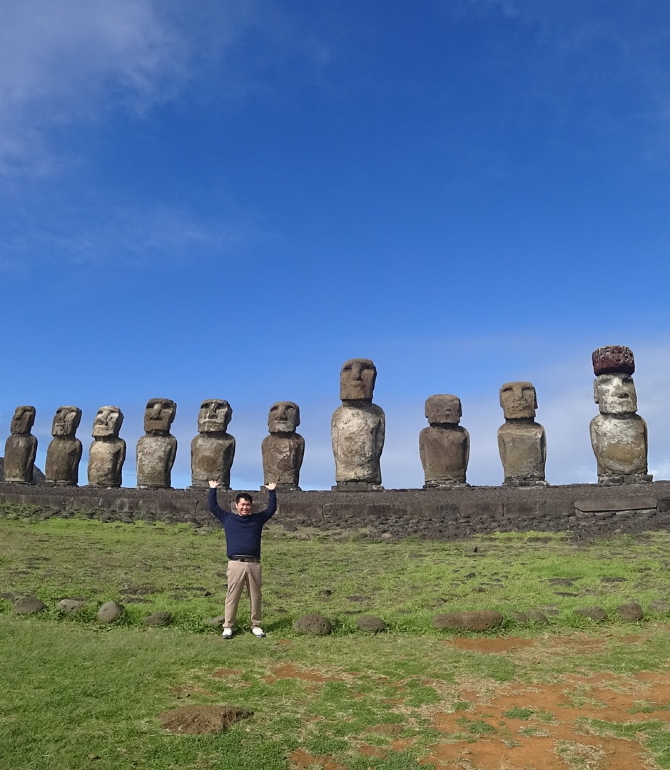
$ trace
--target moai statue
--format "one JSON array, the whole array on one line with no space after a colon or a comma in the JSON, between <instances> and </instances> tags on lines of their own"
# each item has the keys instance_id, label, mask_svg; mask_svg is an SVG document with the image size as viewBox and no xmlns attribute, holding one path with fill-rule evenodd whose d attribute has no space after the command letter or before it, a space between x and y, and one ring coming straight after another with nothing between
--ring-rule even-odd
<instances>
[{"instance_id":1,"label":"moai statue","mask_svg":"<svg viewBox=\"0 0 670 770\"><path fill-rule=\"evenodd\" d=\"M597 462L598 483L607 485L651 482L653 477L647 473L648 438L646 421L637 415L637 398L632 375L635 370L633 352L626 346L607 346L596 349L592 355L595 376L594 387L594 400L598 405L600 413L590 423L591 442Z\"/></svg>"},{"instance_id":2,"label":"moai statue","mask_svg":"<svg viewBox=\"0 0 670 770\"><path fill-rule=\"evenodd\" d=\"M349 491L382 490L380 462L385 436L385 416L383 410L371 402L377 373L372 360L356 358L345 361L340 374L340 397L343 403L333 414L331 422L332 444L336 468L336 485L332 490Z\"/></svg>"},{"instance_id":3,"label":"moai statue","mask_svg":"<svg viewBox=\"0 0 670 770\"><path fill-rule=\"evenodd\" d=\"M94 487L117 488L122 485L122 470L126 455L126 442L118 436L124 417L120 409L115 406L104 406L99 409L93 422L92 433L94 440L90 447L88 465L88 485Z\"/></svg>"},{"instance_id":4,"label":"moai statue","mask_svg":"<svg viewBox=\"0 0 670 770\"><path fill-rule=\"evenodd\" d=\"M458 486L466 486L466 472L469 459L470 440L468 432L458 424L462 415L461 400L454 395L443 394L430 396L425 403L425 415L431 425L421 431L419 437L419 447L421 462L424 470L425 480L424 488L440 488Z\"/></svg>"},{"instance_id":5,"label":"moai statue","mask_svg":"<svg viewBox=\"0 0 670 770\"><path fill-rule=\"evenodd\" d=\"M45 473L47 483L62 486L77 486L79 465L82 453L82 444L75 436L76 431L80 424L82 413L79 408L72 406L62 406L57 410L53 420L52 429L53 438L47 450Z\"/></svg>"},{"instance_id":6,"label":"moai statue","mask_svg":"<svg viewBox=\"0 0 670 770\"><path fill-rule=\"evenodd\" d=\"M207 488L209 480L217 480L221 489L230 489L230 475L235 453L235 438L226 432L234 411L226 400L210 399L202 402L198 417L198 435L192 440L191 449L192 489Z\"/></svg>"},{"instance_id":7,"label":"moai statue","mask_svg":"<svg viewBox=\"0 0 670 770\"><path fill-rule=\"evenodd\" d=\"M264 438L261 445L264 479L264 483L276 482L278 491L299 491L299 476L304 454L305 439L295 431L300 422L300 413L298 405L289 401L281 401L273 404L269 411L268 422L269 435Z\"/></svg>"},{"instance_id":8,"label":"moai statue","mask_svg":"<svg viewBox=\"0 0 670 770\"><path fill-rule=\"evenodd\" d=\"M498 430L497 436L500 456L504 470L504 486L548 486L545 477L546 449L546 435L544 427L534 421L537 407L536 390L530 382L511 382L503 385L500 390L500 404L504 411L505 423Z\"/></svg>"},{"instance_id":9,"label":"moai statue","mask_svg":"<svg viewBox=\"0 0 670 770\"><path fill-rule=\"evenodd\" d=\"M33 406L18 406L15 411L11 423L11 434L5 443L4 466L4 479L6 483L27 484L34 484L33 476L34 465L38 443L37 438L30 433L35 421L36 411Z\"/></svg>"},{"instance_id":10,"label":"moai statue","mask_svg":"<svg viewBox=\"0 0 670 770\"><path fill-rule=\"evenodd\" d=\"M136 449L137 481L138 488L171 488L171 471L175 460L177 448L177 439L170 434L170 428L176 415L176 403L168 399L156 398L148 401L145 411L144 422L145 435L138 440Z\"/></svg>"}]
</instances>

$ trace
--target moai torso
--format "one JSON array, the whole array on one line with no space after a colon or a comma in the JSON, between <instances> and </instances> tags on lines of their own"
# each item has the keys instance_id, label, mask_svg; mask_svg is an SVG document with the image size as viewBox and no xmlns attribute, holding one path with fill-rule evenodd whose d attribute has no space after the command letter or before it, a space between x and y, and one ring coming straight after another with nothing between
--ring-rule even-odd
<instances>
[{"instance_id":1,"label":"moai torso","mask_svg":"<svg viewBox=\"0 0 670 770\"><path fill-rule=\"evenodd\" d=\"M270 434L263 439L261 447L264 477L264 483L276 482L278 491L294 491L299 490L299 477L304 455L305 442L303 437L295 431L300 422L299 406L293 402L276 402L270 409L268 423Z\"/></svg>"},{"instance_id":2,"label":"moai torso","mask_svg":"<svg viewBox=\"0 0 670 770\"><path fill-rule=\"evenodd\" d=\"M16 409L11 424L11 434L6 441L4 459L4 480L8 483L32 484L35 458L38 444L37 438L30 433L35 419L35 408L31 406L21 406Z\"/></svg>"},{"instance_id":3,"label":"moai torso","mask_svg":"<svg viewBox=\"0 0 670 770\"><path fill-rule=\"evenodd\" d=\"M94 440L89 449L88 472L88 485L95 487L116 488L122 485L122 470L126 455L126 442L118 436L123 420L123 415L120 409L114 406L106 406L99 409L94 421L92 433Z\"/></svg>"},{"instance_id":4,"label":"moai torso","mask_svg":"<svg viewBox=\"0 0 670 770\"><path fill-rule=\"evenodd\" d=\"M535 390L531 383L525 382L504 383L500 392L500 401L507 422L499 428L497 433L499 452L504 471L504 486L546 486L545 475L546 453L546 434L544 428L534 420L537 403Z\"/></svg>"},{"instance_id":5,"label":"moai torso","mask_svg":"<svg viewBox=\"0 0 670 770\"><path fill-rule=\"evenodd\" d=\"M192 488L207 488L209 480L216 480L222 489L230 489L230 475L235 453L235 438L226 431L232 416L232 409L227 401L214 399L202 402L198 418L198 435L191 441L191 454Z\"/></svg>"},{"instance_id":6,"label":"moai torso","mask_svg":"<svg viewBox=\"0 0 670 770\"><path fill-rule=\"evenodd\" d=\"M425 478L424 488L446 487L466 484L466 474L469 457L470 440L468 432L458 424L462 413L460 401L456 396L442 394L429 397L426 402L425 410L430 426L422 430L419 435L419 450Z\"/></svg>"},{"instance_id":7,"label":"moai torso","mask_svg":"<svg viewBox=\"0 0 670 770\"><path fill-rule=\"evenodd\" d=\"M596 377L594 383L594 400L598 404L600 413L591 421L590 428L591 441L597 464L598 481L602 484L644 483L652 481L652 476L648 474L647 460L648 446L646 422L637 414L637 397L632 377L635 367L632 351L624 346L605 346L593 352L593 364Z\"/></svg>"},{"instance_id":8,"label":"moai torso","mask_svg":"<svg viewBox=\"0 0 670 770\"><path fill-rule=\"evenodd\" d=\"M384 411L371 402L377 376L375 365L368 358L353 358L345 362L340 373L340 397L342 404L334 413L330 425L335 461L335 478L337 485L333 489L349 491L367 491L381 488L382 476L380 462L384 446L385 424Z\"/></svg>"},{"instance_id":9,"label":"moai torso","mask_svg":"<svg viewBox=\"0 0 670 770\"><path fill-rule=\"evenodd\" d=\"M78 471L82 453L82 443L74 436L81 419L81 410L72 406L65 406L58 409L54 418L52 428L52 439L47 450L45 469L46 482L60 486L78 486Z\"/></svg>"},{"instance_id":10,"label":"moai torso","mask_svg":"<svg viewBox=\"0 0 670 770\"><path fill-rule=\"evenodd\" d=\"M147 434L138 440L136 453L137 457L137 487L142 488L171 488L171 471L175 460L177 448L177 439L169 433L170 428L176 414L176 405L173 401L166 399L150 399L145 410L144 427Z\"/></svg>"}]
</instances>

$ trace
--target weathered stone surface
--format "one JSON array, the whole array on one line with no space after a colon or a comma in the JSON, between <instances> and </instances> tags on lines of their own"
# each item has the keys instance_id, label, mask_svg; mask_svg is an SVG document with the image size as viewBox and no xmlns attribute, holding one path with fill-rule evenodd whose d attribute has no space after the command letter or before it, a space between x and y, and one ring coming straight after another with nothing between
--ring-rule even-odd
<instances>
[{"instance_id":1,"label":"weathered stone surface","mask_svg":"<svg viewBox=\"0 0 670 770\"><path fill-rule=\"evenodd\" d=\"M297 427L300 423L300 412L297 404L288 400L274 403L269 411L268 422L269 435L263 439L261 448L264 478L264 483L277 482L277 491L292 491L299 490L299 477L304 455L305 442L303 437L296 432Z\"/></svg>"},{"instance_id":2,"label":"weathered stone surface","mask_svg":"<svg viewBox=\"0 0 670 770\"><path fill-rule=\"evenodd\" d=\"M593 418L590 425L591 444L596 458L599 483L610 485L614 484L651 482L652 478L647 472L648 439L646 422L637 415L637 399L634 382L631 375L634 367L623 363L617 370L617 361L625 359L627 355L613 356L598 352L611 349L601 348L594 352L594 370L600 372L594 380L594 400L598 405L600 414ZM597 356L600 360L609 362L605 365L595 365ZM632 362L632 353L626 348L615 349L629 352Z\"/></svg>"},{"instance_id":3,"label":"weathered stone surface","mask_svg":"<svg viewBox=\"0 0 670 770\"><path fill-rule=\"evenodd\" d=\"M494 628L503 622L503 617L498 611L484 610L461 612L439 614L432 619L432 624L436 629L447 630L484 631Z\"/></svg>"},{"instance_id":4,"label":"weathered stone surface","mask_svg":"<svg viewBox=\"0 0 670 770\"><path fill-rule=\"evenodd\" d=\"M583 617L585 617L597 622L605 620L608 617L606 612L601 606L590 606L588 607L578 608L574 609L574 614Z\"/></svg>"},{"instance_id":5,"label":"weathered stone surface","mask_svg":"<svg viewBox=\"0 0 670 770\"><path fill-rule=\"evenodd\" d=\"M157 398L148 400L145 412L144 421L145 435L138 440L137 447L137 487L150 489L171 488L171 471L175 460L177 448L177 440L169 431L176 415L176 403L168 399Z\"/></svg>"},{"instance_id":6,"label":"weathered stone surface","mask_svg":"<svg viewBox=\"0 0 670 770\"><path fill-rule=\"evenodd\" d=\"M644 616L643 610L640 604L636 602L632 602L623 604L617 607L617 610L622 620L632 622L634 622L642 620Z\"/></svg>"},{"instance_id":7,"label":"weathered stone surface","mask_svg":"<svg viewBox=\"0 0 670 770\"><path fill-rule=\"evenodd\" d=\"M47 609L47 605L38 598L30 595L28 596L23 596L16 601L13 606L13 611L18 614L35 614L43 611Z\"/></svg>"},{"instance_id":8,"label":"weathered stone surface","mask_svg":"<svg viewBox=\"0 0 670 770\"><path fill-rule=\"evenodd\" d=\"M582 512L617 511L651 509L656 507L656 498L652 497L632 496L625 497L589 498L582 500L576 500L574 504L574 508Z\"/></svg>"},{"instance_id":9,"label":"weathered stone surface","mask_svg":"<svg viewBox=\"0 0 670 770\"><path fill-rule=\"evenodd\" d=\"M619 373L631 375L635 372L635 366L634 357L631 349L626 346L618 346L604 346L597 349L592 353L592 359L594 374L597 376L610 373Z\"/></svg>"},{"instance_id":10,"label":"weathered stone surface","mask_svg":"<svg viewBox=\"0 0 670 770\"><path fill-rule=\"evenodd\" d=\"M126 442L118 436L124 417L120 409L115 406L104 406L99 409L93 422L92 433L94 440L90 447L87 473L89 486L108 488L119 488L122 483L122 470L126 455Z\"/></svg>"},{"instance_id":11,"label":"weathered stone surface","mask_svg":"<svg viewBox=\"0 0 670 770\"><path fill-rule=\"evenodd\" d=\"M368 359L351 359L344 363L340 376L340 397L343 404L334 412L331 422L332 447L335 460L337 488L346 488L350 491L374 489L381 486L381 471L380 462L385 436L385 416L383 410L371 402L377 373L373 362Z\"/></svg>"},{"instance_id":12,"label":"weathered stone surface","mask_svg":"<svg viewBox=\"0 0 670 770\"><path fill-rule=\"evenodd\" d=\"M60 601L57 606L59 610L67 614L77 614L82 608L87 601L78 599L71 599L67 598Z\"/></svg>"},{"instance_id":13,"label":"weathered stone surface","mask_svg":"<svg viewBox=\"0 0 670 770\"><path fill-rule=\"evenodd\" d=\"M209 399L202 402L198 417L198 435L191 441L191 462L192 488L208 488L208 480L218 480L220 489L229 489L231 469L234 460L236 444L234 437L226 431L232 418L233 411L228 401L217 399Z\"/></svg>"},{"instance_id":14,"label":"weathered stone surface","mask_svg":"<svg viewBox=\"0 0 670 770\"><path fill-rule=\"evenodd\" d=\"M82 443L74 436L81 420L81 410L73 406L63 406L58 408L53 420L52 429L53 438L47 450L45 472L47 483L62 486L77 486L79 464L82 453Z\"/></svg>"},{"instance_id":15,"label":"weathered stone surface","mask_svg":"<svg viewBox=\"0 0 670 770\"><path fill-rule=\"evenodd\" d=\"M158 611L147 616L143 619L143 623L148 626L166 626L172 622L172 613L168 611Z\"/></svg>"},{"instance_id":16,"label":"weathered stone surface","mask_svg":"<svg viewBox=\"0 0 670 770\"><path fill-rule=\"evenodd\" d=\"M294 630L300 633L310 635L329 635L332 631L332 625L327 618L319 614L308 614L297 619L293 625Z\"/></svg>"},{"instance_id":17,"label":"weathered stone surface","mask_svg":"<svg viewBox=\"0 0 670 770\"><path fill-rule=\"evenodd\" d=\"M526 610L526 614L530 622L543 625L547 625L549 622L547 617L544 612L536 609L530 609Z\"/></svg>"},{"instance_id":18,"label":"weathered stone surface","mask_svg":"<svg viewBox=\"0 0 670 770\"><path fill-rule=\"evenodd\" d=\"M10 426L11 434L6 441L3 468L4 481L9 483L30 484L34 483L34 465L38 443L37 438L30 433L35 421L36 411L33 406L18 406L15 411Z\"/></svg>"},{"instance_id":19,"label":"weathered stone surface","mask_svg":"<svg viewBox=\"0 0 670 770\"><path fill-rule=\"evenodd\" d=\"M223 732L240 720L253 716L253 711L225 705L190 705L164 712L157 717L164 729L173 734L188 734L192 735L205 734L215 734Z\"/></svg>"},{"instance_id":20,"label":"weathered stone surface","mask_svg":"<svg viewBox=\"0 0 670 770\"><path fill-rule=\"evenodd\" d=\"M386 624L384 620L374 615L364 614L359 617L357 621L357 626L359 630L371 633L376 633L384 631L386 628Z\"/></svg>"},{"instance_id":21,"label":"weathered stone surface","mask_svg":"<svg viewBox=\"0 0 670 770\"><path fill-rule=\"evenodd\" d=\"M537 405L535 388L528 382L510 382L503 385L500 390L500 404L503 409L506 422L499 428L497 433L499 452L504 471L504 484L510 486L525 486L546 485L545 476L546 452L546 436L544 427L534 421Z\"/></svg>"},{"instance_id":22,"label":"weathered stone surface","mask_svg":"<svg viewBox=\"0 0 670 770\"><path fill-rule=\"evenodd\" d=\"M670 602L663 600L653 600L649 605L650 611L661 613L665 613L670 612Z\"/></svg>"},{"instance_id":23,"label":"weathered stone surface","mask_svg":"<svg viewBox=\"0 0 670 770\"><path fill-rule=\"evenodd\" d=\"M458 397L448 394L437 394L429 397L425 403L425 414L430 424L429 428L424 428L419 434L419 450L425 478L424 488L439 488L465 484L470 448L470 440L468 432L458 424L462 415L461 401Z\"/></svg>"},{"instance_id":24,"label":"weathered stone surface","mask_svg":"<svg viewBox=\"0 0 670 770\"><path fill-rule=\"evenodd\" d=\"M528 623L529 619L527 613L519 611L513 611L512 614L512 618L518 623L524 625Z\"/></svg>"},{"instance_id":25,"label":"weathered stone surface","mask_svg":"<svg viewBox=\"0 0 670 770\"><path fill-rule=\"evenodd\" d=\"M98 621L102 623L109 623L115 621L123 615L124 611L124 607L120 604L114 601L108 601L101 606L98 611L97 616Z\"/></svg>"}]
</instances>

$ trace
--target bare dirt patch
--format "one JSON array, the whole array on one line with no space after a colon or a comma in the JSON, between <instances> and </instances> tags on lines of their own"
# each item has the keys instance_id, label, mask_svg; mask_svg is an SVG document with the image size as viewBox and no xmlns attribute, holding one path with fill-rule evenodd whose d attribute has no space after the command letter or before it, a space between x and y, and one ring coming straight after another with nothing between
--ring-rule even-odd
<instances>
[{"instance_id":1,"label":"bare dirt patch","mask_svg":"<svg viewBox=\"0 0 670 770\"><path fill-rule=\"evenodd\" d=\"M291 765L292 770L303 770L307 768L319 767L323 770L348 770L345 767L326 757L315 756L302 749L296 749L288 755Z\"/></svg>"},{"instance_id":2,"label":"bare dirt patch","mask_svg":"<svg viewBox=\"0 0 670 770\"><path fill-rule=\"evenodd\" d=\"M221 733L237 722L253 715L253 712L236 707L224 705L191 705L164 712L158 716L159 721L168 732L175 734L202 734Z\"/></svg>"},{"instance_id":3,"label":"bare dirt patch","mask_svg":"<svg viewBox=\"0 0 670 770\"><path fill-rule=\"evenodd\" d=\"M530 647L536 644L536 640L516 637L502 638L472 638L459 637L445 641L445 644L451 645L463 650L495 654L518 649L524 647Z\"/></svg>"},{"instance_id":4,"label":"bare dirt patch","mask_svg":"<svg viewBox=\"0 0 670 770\"><path fill-rule=\"evenodd\" d=\"M274 666L271 674L263 678L267 683L273 683L280 679L294 679L317 683L323 683L331 681L345 681L342 677L334 676L328 676L321 673L300 668L289 663Z\"/></svg>"},{"instance_id":5,"label":"bare dirt patch","mask_svg":"<svg viewBox=\"0 0 670 770\"><path fill-rule=\"evenodd\" d=\"M224 678L228 676L232 676L242 674L244 670L240 669L220 668L213 672L213 676L216 678Z\"/></svg>"}]
</instances>

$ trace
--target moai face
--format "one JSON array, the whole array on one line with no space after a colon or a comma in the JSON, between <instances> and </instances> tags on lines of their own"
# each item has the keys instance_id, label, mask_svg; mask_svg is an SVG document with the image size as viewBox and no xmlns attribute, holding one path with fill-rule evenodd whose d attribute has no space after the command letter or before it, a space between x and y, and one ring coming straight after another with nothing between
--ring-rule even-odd
<instances>
[{"instance_id":1,"label":"moai face","mask_svg":"<svg viewBox=\"0 0 670 770\"><path fill-rule=\"evenodd\" d=\"M371 360L357 358L346 361L342 367L340 377L340 397L342 401L354 400L371 402L377 373L376 368Z\"/></svg>"},{"instance_id":2,"label":"moai face","mask_svg":"<svg viewBox=\"0 0 670 770\"><path fill-rule=\"evenodd\" d=\"M16 408L12 420L10 430L13 435L25 435L29 434L34 424L36 413L35 407L30 406L20 406Z\"/></svg>"},{"instance_id":3,"label":"moai face","mask_svg":"<svg viewBox=\"0 0 670 770\"><path fill-rule=\"evenodd\" d=\"M270 409L268 419L268 427L270 433L294 433L300 423L300 414L298 405L293 402L284 401L276 402Z\"/></svg>"},{"instance_id":4,"label":"moai face","mask_svg":"<svg viewBox=\"0 0 670 770\"><path fill-rule=\"evenodd\" d=\"M637 402L635 386L632 377L628 374L620 373L598 375L594 382L594 400L598 404L600 413L605 414L620 414L633 413L637 411Z\"/></svg>"},{"instance_id":5,"label":"moai face","mask_svg":"<svg viewBox=\"0 0 670 770\"><path fill-rule=\"evenodd\" d=\"M503 409L505 419L512 419L533 418L536 413L537 403L535 387L529 382L511 382L503 385L500 390L500 404Z\"/></svg>"},{"instance_id":6,"label":"moai face","mask_svg":"<svg viewBox=\"0 0 670 770\"><path fill-rule=\"evenodd\" d=\"M159 435L167 435L176 415L176 403L168 399L157 398L149 400L145 409L144 424L145 433Z\"/></svg>"},{"instance_id":7,"label":"moai face","mask_svg":"<svg viewBox=\"0 0 670 770\"><path fill-rule=\"evenodd\" d=\"M103 406L98 411L94 420L92 434L93 438L105 438L118 437L124 417L120 409L115 406Z\"/></svg>"},{"instance_id":8,"label":"moai face","mask_svg":"<svg viewBox=\"0 0 670 770\"><path fill-rule=\"evenodd\" d=\"M430 396L425 403L425 415L430 424L458 424L462 415L461 401L458 397L446 394Z\"/></svg>"},{"instance_id":9,"label":"moai face","mask_svg":"<svg viewBox=\"0 0 670 770\"><path fill-rule=\"evenodd\" d=\"M72 406L61 406L57 411L54 417L52 427L52 436L57 437L73 437L79 426L82 414L79 408Z\"/></svg>"},{"instance_id":10,"label":"moai face","mask_svg":"<svg viewBox=\"0 0 670 770\"><path fill-rule=\"evenodd\" d=\"M232 418L232 409L229 403L225 400L211 399L202 402L198 417L198 432L205 433L226 432L228 426Z\"/></svg>"}]
</instances>

